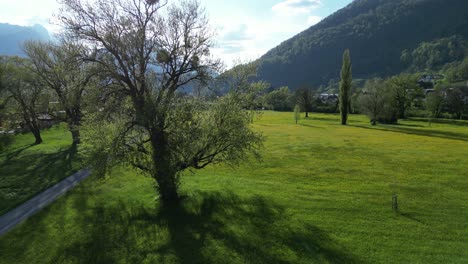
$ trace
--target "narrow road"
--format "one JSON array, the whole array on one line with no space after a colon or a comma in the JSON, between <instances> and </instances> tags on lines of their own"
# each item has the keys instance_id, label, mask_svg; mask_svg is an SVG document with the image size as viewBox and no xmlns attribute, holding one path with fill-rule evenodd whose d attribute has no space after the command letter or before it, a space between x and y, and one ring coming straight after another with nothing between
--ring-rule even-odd
<instances>
[{"instance_id":1,"label":"narrow road","mask_svg":"<svg viewBox=\"0 0 468 264\"><path fill-rule=\"evenodd\" d=\"M0 236L4 234L23 221L36 213L54 201L60 196L76 186L80 182L86 178L90 175L90 171L88 169L84 169L79 171L71 176L63 180L57 184L32 198L26 202L0 217Z\"/></svg>"}]
</instances>

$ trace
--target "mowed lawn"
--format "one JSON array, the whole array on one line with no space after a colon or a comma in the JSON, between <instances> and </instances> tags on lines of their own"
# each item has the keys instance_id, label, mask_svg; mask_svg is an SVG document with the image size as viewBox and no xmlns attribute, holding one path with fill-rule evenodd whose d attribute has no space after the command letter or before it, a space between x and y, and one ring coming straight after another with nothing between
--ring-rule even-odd
<instances>
[{"instance_id":1,"label":"mowed lawn","mask_svg":"<svg viewBox=\"0 0 468 264\"><path fill-rule=\"evenodd\" d=\"M44 141L41 145L34 145L34 138L31 133L14 136L0 136L0 216L18 205L26 201L33 196L58 182L80 168L76 152L76 148L72 147L71 133L66 130L64 124L42 131L41 135Z\"/></svg>"},{"instance_id":2,"label":"mowed lawn","mask_svg":"<svg viewBox=\"0 0 468 264\"><path fill-rule=\"evenodd\" d=\"M350 126L341 126L337 115L313 114L295 126L293 113L266 112L252 125L266 136L263 161L253 160L239 167L213 166L201 171L188 172L181 176L181 192L186 196L181 205L170 209L161 209L158 204L152 180L124 167L118 168L106 179L89 178L77 188L43 211L0 238L0 263L468 263L468 122L433 123L429 128L427 121L401 121L399 125L371 127L364 116L350 116ZM398 196L399 213L392 212L392 196L395 192Z\"/></svg>"}]
</instances>

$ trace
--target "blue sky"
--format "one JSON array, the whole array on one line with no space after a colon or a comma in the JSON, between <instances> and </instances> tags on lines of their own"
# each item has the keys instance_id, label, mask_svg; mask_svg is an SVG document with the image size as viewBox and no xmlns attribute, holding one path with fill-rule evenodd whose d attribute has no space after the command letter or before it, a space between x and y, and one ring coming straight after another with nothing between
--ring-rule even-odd
<instances>
[{"instance_id":1,"label":"blue sky","mask_svg":"<svg viewBox=\"0 0 468 264\"><path fill-rule=\"evenodd\" d=\"M224 60L228 68L236 61L244 62L255 59L287 39L315 24L328 15L349 4L353 0L241 0L233 1L211 0L199 0L206 10L213 26L217 30L218 34L216 41L218 46L213 50L213 54ZM49 19L58 11L59 5L55 0L0 0L0 22L21 25L41 24L51 31L57 30L54 26L49 24Z\"/></svg>"}]
</instances>

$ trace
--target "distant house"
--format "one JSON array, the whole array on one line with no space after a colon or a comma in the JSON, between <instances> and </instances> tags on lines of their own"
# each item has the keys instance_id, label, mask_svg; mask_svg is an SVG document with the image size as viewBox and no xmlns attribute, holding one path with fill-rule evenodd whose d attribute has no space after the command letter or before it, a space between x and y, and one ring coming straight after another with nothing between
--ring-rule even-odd
<instances>
[{"instance_id":1,"label":"distant house","mask_svg":"<svg viewBox=\"0 0 468 264\"><path fill-rule=\"evenodd\" d=\"M58 123L57 119L52 116L48 114L39 114L37 117L39 124L41 128L49 128L55 124Z\"/></svg>"},{"instance_id":2,"label":"distant house","mask_svg":"<svg viewBox=\"0 0 468 264\"><path fill-rule=\"evenodd\" d=\"M444 79L444 76L440 74L425 74L421 76L418 81L421 82L435 82L439 80Z\"/></svg>"},{"instance_id":3,"label":"distant house","mask_svg":"<svg viewBox=\"0 0 468 264\"><path fill-rule=\"evenodd\" d=\"M320 98L321 102L326 104L327 103L336 103L338 100L338 94L332 94L322 93L321 95L320 93Z\"/></svg>"},{"instance_id":4,"label":"distant house","mask_svg":"<svg viewBox=\"0 0 468 264\"><path fill-rule=\"evenodd\" d=\"M444 76L440 74L423 74L418 80L418 82L419 86L427 90L429 89L433 89L435 85L436 85L438 81L444 79Z\"/></svg>"},{"instance_id":5,"label":"distant house","mask_svg":"<svg viewBox=\"0 0 468 264\"><path fill-rule=\"evenodd\" d=\"M426 96L431 93L434 93L435 91L435 89L426 89L424 90L425 96Z\"/></svg>"}]
</instances>

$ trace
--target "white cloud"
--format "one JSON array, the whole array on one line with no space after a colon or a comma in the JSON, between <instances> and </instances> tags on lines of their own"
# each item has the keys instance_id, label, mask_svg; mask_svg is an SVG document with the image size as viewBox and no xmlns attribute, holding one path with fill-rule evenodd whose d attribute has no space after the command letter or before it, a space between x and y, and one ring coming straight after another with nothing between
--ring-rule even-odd
<instances>
[{"instance_id":1,"label":"white cloud","mask_svg":"<svg viewBox=\"0 0 468 264\"><path fill-rule=\"evenodd\" d=\"M318 23L322 20L322 17L318 16L309 16L307 20L307 24L310 26L312 26Z\"/></svg>"},{"instance_id":2,"label":"white cloud","mask_svg":"<svg viewBox=\"0 0 468 264\"><path fill-rule=\"evenodd\" d=\"M213 54L218 57L222 58L228 68L232 66L234 61L245 61L257 59L275 46L314 25L321 21L323 17L315 15L313 11L322 6L322 0L283 0L281 3L277 4L272 8L273 12L269 12L268 15L262 17L250 16L247 14L236 14L236 16L216 16L212 22L219 27L219 34L217 38L217 47L213 50ZM291 13L288 16L287 12Z\"/></svg>"},{"instance_id":3,"label":"white cloud","mask_svg":"<svg viewBox=\"0 0 468 264\"><path fill-rule=\"evenodd\" d=\"M213 55L224 60L229 68L235 61L243 61L254 60L282 42L320 21L320 17L314 16L316 9L321 7L323 0L281 0L261 1L256 5L262 8L255 16L245 8L252 6L251 1L245 0L237 1L200 0L211 14L211 21L213 26L219 33L216 39L217 47L212 50ZM0 0L0 22L7 22L22 25L42 24L51 32L59 32L61 27L50 24L49 19L58 12L59 5L56 0L43 0L39 1L29 0Z\"/></svg>"},{"instance_id":4,"label":"white cloud","mask_svg":"<svg viewBox=\"0 0 468 264\"><path fill-rule=\"evenodd\" d=\"M212 20L213 24L218 26L217 47L212 50L214 56L222 59L228 68L232 67L235 61L247 61L256 59L265 54L267 51L313 25L319 22L322 18L318 16L308 15L288 16L284 16L277 14L273 14L270 16L261 18L244 15L240 15L235 17L219 16Z\"/></svg>"},{"instance_id":5,"label":"white cloud","mask_svg":"<svg viewBox=\"0 0 468 264\"><path fill-rule=\"evenodd\" d=\"M239 24L232 28L225 28L222 33L221 38L224 41L233 41L248 40L254 38L254 34L253 36L249 30L249 26L246 24Z\"/></svg>"},{"instance_id":6,"label":"white cloud","mask_svg":"<svg viewBox=\"0 0 468 264\"><path fill-rule=\"evenodd\" d=\"M2 7L0 10L0 23L7 23L24 26L30 26L36 24L40 24L47 28L51 32L57 31L57 26L51 24L50 21L52 15L58 11L59 4L54 0L43 0L39 1L23 0L0 0L0 4Z\"/></svg>"},{"instance_id":7,"label":"white cloud","mask_svg":"<svg viewBox=\"0 0 468 264\"><path fill-rule=\"evenodd\" d=\"M241 61L246 62L257 58L264 54L269 49L264 47L263 47L259 40L262 36L263 27L258 27L257 21L250 18L244 17L241 22L228 19L222 21L217 21L217 24L223 26L219 30L219 34L217 38L217 46L212 51L213 55L222 59L228 68L232 67L236 62Z\"/></svg>"},{"instance_id":8,"label":"white cloud","mask_svg":"<svg viewBox=\"0 0 468 264\"><path fill-rule=\"evenodd\" d=\"M272 8L272 9L275 13L285 15L310 14L314 9L316 9L322 6L322 1L320 0L283 0L285 1L275 4Z\"/></svg>"}]
</instances>

